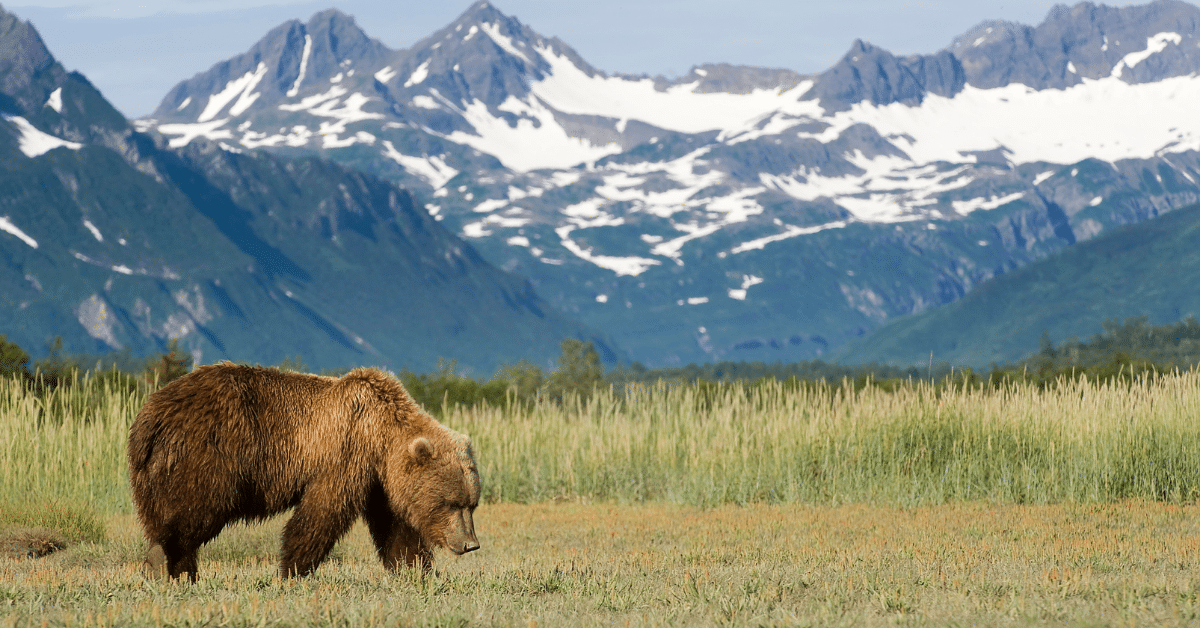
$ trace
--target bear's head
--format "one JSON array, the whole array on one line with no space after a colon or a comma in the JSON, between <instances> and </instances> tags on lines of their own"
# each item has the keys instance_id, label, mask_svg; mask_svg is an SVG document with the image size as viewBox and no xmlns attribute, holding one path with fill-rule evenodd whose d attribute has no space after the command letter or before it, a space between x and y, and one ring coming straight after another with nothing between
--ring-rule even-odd
<instances>
[{"instance_id":1,"label":"bear's head","mask_svg":"<svg viewBox=\"0 0 1200 628\"><path fill-rule=\"evenodd\" d=\"M427 544L446 548L459 555L479 549L472 516L480 500L480 484L471 442L469 437L447 429L444 434L433 436L419 436L390 452L389 471L401 469L401 473L389 472L388 493L394 511L401 514L408 523L416 529Z\"/></svg>"}]
</instances>

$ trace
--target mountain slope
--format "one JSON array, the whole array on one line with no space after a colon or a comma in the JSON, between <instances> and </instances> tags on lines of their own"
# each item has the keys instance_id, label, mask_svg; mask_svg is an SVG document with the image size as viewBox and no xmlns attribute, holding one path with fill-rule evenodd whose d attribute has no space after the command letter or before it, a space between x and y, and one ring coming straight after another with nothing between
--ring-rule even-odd
<instances>
[{"instance_id":1,"label":"mountain slope","mask_svg":"<svg viewBox=\"0 0 1200 628\"><path fill-rule=\"evenodd\" d=\"M311 157L289 160L265 153L238 154L201 140L177 150L135 131L81 76L62 71L28 24L0 11L0 80L9 90L0 95L0 163L0 291L11 306L0 310L0 333L36 353L51 336L62 335L66 351L97 353L128 347L138 355L162 349L171 337L204 362L226 359L272 363L297 354L313 367L341 367L366 363L429 370L442 358L456 359L461 367L487 373L501 363L524 359L547 364L564 336L603 340L552 309L524 281L498 270L413 203L411 194L377 178Z\"/></svg>"},{"instance_id":2,"label":"mountain slope","mask_svg":"<svg viewBox=\"0 0 1200 628\"><path fill-rule=\"evenodd\" d=\"M1087 3L1057 8L1038 27L988 22L934 54L899 57L859 40L835 66L818 75L716 64L701 66L676 79L613 75L592 67L565 43L539 34L485 2L474 2L458 20L406 50L348 56L321 75L310 69L278 100L283 84L258 88L258 56L248 52L232 74L221 65L171 92L154 117L137 123L181 146L205 136L233 150L253 149L323 156L403 185L434 218L472 243L492 264L527 277L552 305L611 335L633 358L653 366L720 360L792 361L818 357L888 322L959 298L991 278L1117 227L1200 201L1200 120L1192 111L1200 96L1200 9L1180 1L1162 0L1140 7L1108 8ZM302 41L294 36L287 51L263 63L262 76L299 76L304 56ZM310 31L348 26L350 18L326 11L303 26ZM278 29L254 49L276 47Z\"/></svg>"},{"instance_id":3,"label":"mountain slope","mask_svg":"<svg viewBox=\"0 0 1200 628\"><path fill-rule=\"evenodd\" d=\"M927 362L931 351L935 360L978 367L1016 362L1037 351L1044 331L1057 343L1072 336L1087 338L1103 330L1103 322L1147 315L1150 324L1168 324L1200 312L1200 295L1192 288L1200 283L1200 256L1195 247L1200 238L1200 205L1193 205L1135 225L1119 228L983 284L959 301L889 324L845 348L836 358L852 363L881 362L907 365Z\"/></svg>"}]
</instances>

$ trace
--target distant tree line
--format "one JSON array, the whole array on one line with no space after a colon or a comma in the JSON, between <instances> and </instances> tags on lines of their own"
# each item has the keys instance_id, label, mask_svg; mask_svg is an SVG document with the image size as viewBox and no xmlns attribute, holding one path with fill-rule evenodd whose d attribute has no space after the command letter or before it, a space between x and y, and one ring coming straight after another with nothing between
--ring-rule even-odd
<instances>
[{"instance_id":1,"label":"distant tree line","mask_svg":"<svg viewBox=\"0 0 1200 628\"><path fill-rule=\"evenodd\" d=\"M85 374L90 374L93 378L131 389L139 387L157 388L189 372L192 368L192 356L179 350L177 340L169 340L166 353L138 359L127 349L99 357L64 354L62 337L56 337L47 343L48 355L43 360L33 361L25 350L7 339L6 335L0 333L0 377L17 377L22 379L28 388L38 391L45 391L75 384Z\"/></svg>"},{"instance_id":2,"label":"distant tree line","mask_svg":"<svg viewBox=\"0 0 1200 628\"><path fill-rule=\"evenodd\" d=\"M1152 327L1144 317L1105 322L1103 331L1090 340L1071 338L1056 346L1045 333L1039 351L1023 361L1008 365L993 365L987 373L943 363L906 367L877 364L850 366L814 360L794 363L730 362L652 369L636 363L605 371L593 343L574 339L563 339L556 369L548 371L527 361L501 366L490 380L474 379L459 373L454 361L441 361L434 372L420 374L404 368L397 375L416 401L437 415L456 405L531 404L540 401L586 400L598 387L611 385L618 395L630 385L698 385L703 400L731 387L755 386L767 381L782 381L798 387L844 382L859 388L866 386L893 388L911 380L925 379L943 385L999 385L1019 381L1046 387L1061 381L1085 377L1096 380L1151 378L1178 370L1188 370L1200 362L1200 321L1192 315L1177 323ZM98 358L64 355L60 338L48 343L49 357L34 363L23 349L0 335L0 376L19 376L33 389L50 389L75 382L85 372L127 387L157 388L192 370L192 358L170 340L166 352L146 358L136 359L127 350ZM276 368L307 372L301 356L285 358ZM323 371L335 376L347 371Z\"/></svg>"}]
</instances>

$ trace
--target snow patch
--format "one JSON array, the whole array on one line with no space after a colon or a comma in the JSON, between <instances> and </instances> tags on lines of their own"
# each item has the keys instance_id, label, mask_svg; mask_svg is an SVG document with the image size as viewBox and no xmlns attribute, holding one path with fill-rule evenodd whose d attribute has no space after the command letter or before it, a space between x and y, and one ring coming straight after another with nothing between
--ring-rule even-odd
<instances>
[{"instance_id":1,"label":"snow patch","mask_svg":"<svg viewBox=\"0 0 1200 628\"><path fill-rule=\"evenodd\" d=\"M246 73L242 77L229 81L226 86L221 92L211 95L205 108L196 121L202 123L214 119L229 103L234 102L229 112L231 116L239 115L251 106L260 94L253 91L258 84L266 74L268 69L265 63L260 62L255 71Z\"/></svg>"},{"instance_id":2,"label":"snow patch","mask_svg":"<svg viewBox=\"0 0 1200 628\"><path fill-rule=\"evenodd\" d=\"M84 219L83 224L89 231L98 242L103 242L103 237L101 233L97 227L88 219Z\"/></svg>"},{"instance_id":3,"label":"snow patch","mask_svg":"<svg viewBox=\"0 0 1200 628\"><path fill-rule=\"evenodd\" d=\"M406 170L420 177L436 189L441 189L451 179L458 174L457 170L447 165L441 156L425 157L424 158L405 155L399 152L389 140L384 140L382 144L384 148L383 154L399 164Z\"/></svg>"},{"instance_id":4,"label":"snow patch","mask_svg":"<svg viewBox=\"0 0 1200 628\"><path fill-rule=\"evenodd\" d=\"M428 76L428 69L430 62L429 58L417 67L404 85L405 89L414 85L422 83Z\"/></svg>"},{"instance_id":5,"label":"snow patch","mask_svg":"<svg viewBox=\"0 0 1200 628\"><path fill-rule=\"evenodd\" d=\"M227 118L199 123L179 123L163 124L158 126L158 131L164 135L171 136L177 136L169 140L169 147L176 148L185 146L193 140L199 137L203 137L214 140L233 138L232 132L228 129L221 128L230 120Z\"/></svg>"},{"instance_id":6,"label":"snow patch","mask_svg":"<svg viewBox=\"0 0 1200 628\"><path fill-rule=\"evenodd\" d=\"M59 87L52 91L45 105L51 108L61 114L63 105L62 98L62 87Z\"/></svg>"},{"instance_id":7,"label":"snow patch","mask_svg":"<svg viewBox=\"0 0 1200 628\"><path fill-rule=\"evenodd\" d=\"M966 186L973 180L968 172L971 167L966 165L943 172L934 164L916 166L904 158L892 156L865 157L859 150L847 160L862 170L863 174L838 177L825 177L818 172L802 169L793 175L785 176L761 173L759 179L766 187L778 190L801 201L811 201L821 198L829 198L854 215L856 219L871 222L893 222L917 219L926 214L929 206L937 203L937 195Z\"/></svg>"},{"instance_id":8,"label":"snow patch","mask_svg":"<svg viewBox=\"0 0 1200 628\"><path fill-rule=\"evenodd\" d=\"M991 210L1020 199L1025 196L1025 192L1017 192L1001 197L992 196L988 198L977 198L964 201L952 201L952 206L957 213L964 216L976 210Z\"/></svg>"},{"instance_id":9,"label":"snow patch","mask_svg":"<svg viewBox=\"0 0 1200 628\"><path fill-rule=\"evenodd\" d=\"M751 250L762 249L768 244L803 235L807 235L834 228L843 228L849 224L847 221L838 221L812 227L801 227L786 225L783 233L778 234L746 242L731 249L731 254L738 254Z\"/></svg>"},{"instance_id":10,"label":"snow patch","mask_svg":"<svg viewBox=\"0 0 1200 628\"><path fill-rule=\"evenodd\" d=\"M364 106L373 99L357 92L351 93L341 86L332 86L329 91L302 99L299 103L279 105L279 109L285 111L304 111L314 116L333 119L331 122L321 122L316 133L322 136L322 147L327 148L345 147L356 143L372 144L376 139L374 135L364 132L359 132L347 138L339 139L340 135L346 132L347 125L361 121L386 118L383 114L365 111Z\"/></svg>"},{"instance_id":11,"label":"snow patch","mask_svg":"<svg viewBox=\"0 0 1200 628\"><path fill-rule=\"evenodd\" d=\"M1200 150L1200 119L1195 116L1195 103L1200 101L1200 76L1179 76L1152 83L1130 84L1116 78L1081 79L1081 83L1065 89L1034 90L1019 83L987 90L968 85L953 98L929 94L918 107L896 103L880 106L865 102L821 120L832 125L820 133L807 135L824 142L832 141L853 124L870 124L882 137L887 137L915 163L961 162L963 153L1003 148L1013 163L1076 163L1090 157L1110 162L1126 159L1148 159L1169 144L1172 151Z\"/></svg>"},{"instance_id":12,"label":"snow patch","mask_svg":"<svg viewBox=\"0 0 1200 628\"><path fill-rule=\"evenodd\" d=\"M499 24L483 23L482 29L501 49L510 55L518 58L528 65L534 65L530 59L512 43L511 39L501 34ZM476 27L472 26L472 35Z\"/></svg>"},{"instance_id":13,"label":"snow patch","mask_svg":"<svg viewBox=\"0 0 1200 628\"><path fill-rule=\"evenodd\" d=\"M181 103L177 108L177 111L181 111L185 108L190 104L192 100L192 96L187 96Z\"/></svg>"},{"instance_id":14,"label":"snow patch","mask_svg":"<svg viewBox=\"0 0 1200 628\"><path fill-rule=\"evenodd\" d=\"M799 101L799 97L811 88L813 81L805 81L790 89L758 89L746 94L696 92L699 82L680 84L659 92L651 79L632 80L619 77L589 76L566 57L558 54L548 46L536 46L536 51L550 66L550 71L544 80L530 84L530 92L555 110L570 114L591 115L617 119L635 119L661 128L688 133L741 128L745 122L778 111L801 115L819 116L824 110L814 101Z\"/></svg>"},{"instance_id":15,"label":"snow patch","mask_svg":"<svg viewBox=\"0 0 1200 628\"><path fill-rule=\"evenodd\" d=\"M299 88L301 83L305 77L308 63L312 48L312 40L311 35L306 34L297 78L286 94L289 98L295 97L299 92Z\"/></svg>"},{"instance_id":16,"label":"snow patch","mask_svg":"<svg viewBox=\"0 0 1200 628\"><path fill-rule=\"evenodd\" d=\"M617 257L594 254L590 249L585 250L568 236L575 227L567 226L556 229L563 247L578 257L601 268L612 271L618 276L636 276L644 272L651 267L662 264L659 260L631 256L627 257Z\"/></svg>"},{"instance_id":17,"label":"snow patch","mask_svg":"<svg viewBox=\"0 0 1200 628\"><path fill-rule=\"evenodd\" d=\"M393 70L391 66L387 66L373 74L374 78L381 83L386 83L396 76L397 72Z\"/></svg>"},{"instance_id":18,"label":"snow patch","mask_svg":"<svg viewBox=\"0 0 1200 628\"><path fill-rule=\"evenodd\" d=\"M82 149L82 144L65 140L41 131L32 125L29 121L22 117L3 114L3 118L17 127L21 134L18 140L18 146L22 153L31 158L36 157L56 148L65 147L74 150Z\"/></svg>"},{"instance_id":19,"label":"snow patch","mask_svg":"<svg viewBox=\"0 0 1200 628\"><path fill-rule=\"evenodd\" d=\"M612 143L597 147L588 140L569 136L555 119L553 113L536 99L530 104L510 96L498 109L519 115L516 126L510 126L505 119L494 116L483 102L476 100L468 104L463 114L466 120L475 130L474 134L456 130L444 138L454 142L467 145L494 156L510 169L522 172L545 168L567 168L583 162L593 162L605 156L618 153L622 150L619 144Z\"/></svg>"},{"instance_id":20,"label":"snow patch","mask_svg":"<svg viewBox=\"0 0 1200 628\"><path fill-rule=\"evenodd\" d=\"M1115 78L1121 78L1125 69L1131 69L1151 56L1165 50L1168 43L1179 45L1183 39L1180 34L1172 32L1161 32L1147 39L1147 46L1145 50L1127 54L1112 70L1111 76Z\"/></svg>"},{"instance_id":21,"label":"snow patch","mask_svg":"<svg viewBox=\"0 0 1200 628\"><path fill-rule=\"evenodd\" d=\"M10 217L4 216L0 218L0 230L15 236L33 249L38 249L38 242L26 234L12 223Z\"/></svg>"},{"instance_id":22,"label":"snow patch","mask_svg":"<svg viewBox=\"0 0 1200 628\"><path fill-rule=\"evenodd\" d=\"M120 349L121 345L114 332L120 325L119 320L107 305L106 301L97 294L93 294L79 304L75 311L77 319L84 328L90 337L103 342L113 349Z\"/></svg>"},{"instance_id":23,"label":"snow patch","mask_svg":"<svg viewBox=\"0 0 1200 628\"><path fill-rule=\"evenodd\" d=\"M410 102L415 106L422 108L434 110L443 109L442 105L437 101L431 97L424 95L417 95L412 98Z\"/></svg>"},{"instance_id":24,"label":"snow patch","mask_svg":"<svg viewBox=\"0 0 1200 628\"><path fill-rule=\"evenodd\" d=\"M475 206L472 212L481 213L489 213L497 209L507 206L509 202L507 199L488 199Z\"/></svg>"},{"instance_id":25,"label":"snow patch","mask_svg":"<svg viewBox=\"0 0 1200 628\"><path fill-rule=\"evenodd\" d=\"M740 300L745 300L749 288L758 284L763 283L763 278L752 275L743 275L743 280L740 288L728 290L728 295L731 299Z\"/></svg>"}]
</instances>

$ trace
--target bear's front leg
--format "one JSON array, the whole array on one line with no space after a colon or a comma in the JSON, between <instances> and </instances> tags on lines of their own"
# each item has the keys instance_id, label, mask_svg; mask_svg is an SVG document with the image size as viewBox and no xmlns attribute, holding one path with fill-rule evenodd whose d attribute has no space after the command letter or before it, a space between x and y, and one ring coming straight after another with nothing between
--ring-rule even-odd
<instances>
[{"instance_id":1,"label":"bear's front leg","mask_svg":"<svg viewBox=\"0 0 1200 628\"><path fill-rule=\"evenodd\" d=\"M403 521L397 518L393 523L391 534L386 547L386 554L383 559L386 567L394 571L399 571L402 564L407 568L420 567L422 571L428 573L432 567L432 550L425 544L416 530Z\"/></svg>"},{"instance_id":2,"label":"bear's front leg","mask_svg":"<svg viewBox=\"0 0 1200 628\"><path fill-rule=\"evenodd\" d=\"M304 576L312 572L326 557L338 540L349 530L358 514L354 508L335 498L340 494L330 487L318 485L309 487L292 517L285 526L282 536L281 559L281 572L284 577Z\"/></svg>"},{"instance_id":3,"label":"bear's front leg","mask_svg":"<svg viewBox=\"0 0 1200 628\"><path fill-rule=\"evenodd\" d=\"M370 495L364 517L380 558L387 569L396 572L402 568L410 568L418 566L425 572L430 572L432 565L432 551L422 540L417 530L393 514L382 488L377 487Z\"/></svg>"}]
</instances>

